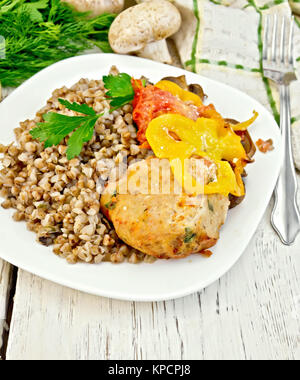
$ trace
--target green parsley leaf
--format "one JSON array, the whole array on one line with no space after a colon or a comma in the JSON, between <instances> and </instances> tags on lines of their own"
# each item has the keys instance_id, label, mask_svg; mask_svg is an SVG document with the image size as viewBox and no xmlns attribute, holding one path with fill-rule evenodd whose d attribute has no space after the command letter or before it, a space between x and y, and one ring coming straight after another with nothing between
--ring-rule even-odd
<instances>
[{"instance_id":1,"label":"green parsley leaf","mask_svg":"<svg viewBox=\"0 0 300 380\"><path fill-rule=\"evenodd\" d=\"M86 104L83 104L81 105L75 102L71 103L68 101L64 99L59 99L59 102L67 108L76 112L82 113L86 115L95 116L96 114L96 112L90 107Z\"/></svg>"},{"instance_id":2,"label":"green parsley leaf","mask_svg":"<svg viewBox=\"0 0 300 380\"><path fill-rule=\"evenodd\" d=\"M72 135L69 139L68 142L67 156L68 160L70 160L75 157L79 155L82 149L83 144L91 140L92 136L93 138L94 128L95 124L98 118L98 116L97 116L90 118L86 118L86 119L82 124Z\"/></svg>"},{"instance_id":3,"label":"green parsley leaf","mask_svg":"<svg viewBox=\"0 0 300 380\"><path fill-rule=\"evenodd\" d=\"M187 243L185 244L191 243L192 240L196 237L196 233L193 232L191 228L185 228L185 232L184 243Z\"/></svg>"},{"instance_id":4,"label":"green parsley leaf","mask_svg":"<svg viewBox=\"0 0 300 380\"><path fill-rule=\"evenodd\" d=\"M70 160L80 154L83 144L91 140L93 136L95 123L103 114L97 115L95 111L86 104L81 105L77 103L71 103L63 99L59 99L59 102L66 107L71 110L85 114L86 116L68 116L52 112L43 115L44 123L37 123L37 127L31 130L30 133L33 138L44 142L44 147L46 148L60 144L63 139L73 132L68 141L67 158Z\"/></svg>"},{"instance_id":5,"label":"green parsley leaf","mask_svg":"<svg viewBox=\"0 0 300 380\"><path fill-rule=\"evenodd\" d=\"M111 101L111 106L113 109L117 109L131 102L134 98L135 93L131 83L131 76L125 73L121 73L115 76L111 75L103 77L105 88L109 91L105 94Z\"/></svg>"},{"instance_id":6,"label":"green parsley leaf","mask_svg":"<svg viewBox=\"0 0 300 380\"><path fill-rule=\"evenodd\" d=\"M37 123L38 127L31 130L30 133L34 139L38 139L45 143L45 148L50 147L54 145L58 145L64 138L76 128L80 126L84 122L85 117L71 117L51 112L43 115L45 122L43 123Z\"/></svg>"}]
</instances>

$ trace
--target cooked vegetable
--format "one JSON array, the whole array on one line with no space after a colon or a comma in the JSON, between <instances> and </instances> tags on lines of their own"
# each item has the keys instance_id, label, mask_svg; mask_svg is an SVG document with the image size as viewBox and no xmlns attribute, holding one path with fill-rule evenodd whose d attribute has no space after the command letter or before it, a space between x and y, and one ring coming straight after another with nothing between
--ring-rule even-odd
<instances>
[{"instance_id":1,"label":"cooked vegetable","mask_svg":"<svg viewBox=\"0 0 300 380\"><path fill-rule=\"evenodd\" d=\"M228 208L232 209L236 207L242 203L245 198L245 196L246 194L242 196L238 197L231 194L229 194L230 207Z\"/></svg>"},{"instance_id":2,"label":"cooked vegetable","mask_svg":"<svg viewBox=\"0 0 300 380\"><path fill-rule=\"evenodd\" d=\"M246 153L249 160L249 162L254 162L250 160L254 157L254 156L256 152L256 147L247 129L246 131L235 131L235 133L241 137L241 142L244 148ZM236 207L242 203L245 198L245 195L238 197L231 194L229 194L230 208L231 209L235 208ZM239 122L233 119L225 119L225 122L227 122L231 125L235 125L239 124ZM243 177L247 175L245 171L242 175ZM245 187L245 191L246 193L246 189Z\"/></svg>"},{"instance_id":3,"label":"cooked vegetable","mask_svg":"<svg viewBox=\"0 0 300 380\"><path fill-rule=\"evenodd\" d=\"M0 80L3 86L17 86L40 70L56 62L80 53L90 48L97 46L106 53L111 51L108 41L108 30L116 15L111 14L104 14L92 19L87 19L87 15L77 12L68 5L57 0L41 0L36 2L25 0L0 0L0 34L6 39L6 54L5 59L0 59Z\"/></svg>"},{"instance_id":4,"label":"cooked vegetable","mask_svg":"<svg viewBox=\"0 0 300 380\"><path fill-rule=\"evenodd\" d=\"M254 116L250 119L249 120L242 123L240 123L232 125L232 129L235 131L243 131L247 130L248 127L253 124L258 117L259 115L255 110L254 112Z\"/></svg>"},{"instance_id":5,"label":"cooked vegetable","mask_svg":"<svg viewBox=\"0 0 300 380\"><path fill-rule=\"evenodd\" d=\"M202 87L198 84L191 84L188 86L188 90L193 93L199 96L202 101L204 101L206 97L205 93L204 92Z\"/></svg>"},{"instance_id":6,"label":"cooked vegetable","mask_svg":"<svg viewBox=\"0 0 300 380\"><path fill-rule=\"evenodd\" d=\"M249 159L252 159L254 156L256 152L256 147L248 131L247 130L242 133L241 134L237 132L236 133L241 136L242 140L242 143Z\"/></svg>"},{"instance_id":7,"label":"cooked vegetable","mask_svg":"<svg viewBox=\"0 0 300 380\"><path fill-rule=\"evenodd\" d=\"M198 107L202 106L203 105L202 101L199 96L189 91L182 89L180 86L173 82L165 80L162 80L155 85L155 87L159 88L164 91L168 91L169 92L180 99L184 102L189 102L194 105Z\"/></svg>"},{"instance_id":8,"label":"cooked vegetable","mask_svg":"<svg viewBox=\"0 0 300 380\"><path fill-rule=\"evenodd\" d=\"M202 87L198 84L192 84L188 85L186 79L186 78L183 74L182 76L176 77L166 77L161 80L164 81L168 81L172 82L176 84L184 90L188 91L199 96L202 102L203 102L205 98L205 94Z\"/></svg>"},{"instance_id":9,"label":"cooked vegetable","mask_svg":"<svg viewBox=\"0 0 300 380\"><path fill-rule=\"evenodd\" d=\"M172 82L176 84L184 90L188 91L188 85L186 79L186 78L183 74L182 76L174 77L166 77L162 78L162 81L168 81Z\"/></svg>"},{"instance_id":10,"label":"cooked vegetable","mask_svg":"<svg viewBox=\"0 0 300 380\"><path fill-rule=\"evenodd\" d=\"M261 139L259 139L256 143L256 144L258 148L262 153L266 153L270 151L274 150L273 141L272 139L269 139L265 141Z\"/></svg>"},{"instance_id":11,"label":"cooked vegetable","mask_svg":"<svg viewBox=\"0 0 300 380\"><path fill-rule=\"evenodd\" d=\"M234 133L230 128L226 128L219 120L203 118L198 118L196 122L180 115L172 114L164 114L152 120L149 125L146 132L146 137L153 151L158 158L166 158L170 159L172 169L175 177L184 187L187 192L192 193L206 194L219 193L226 195L230 193L239 196L244 195L244 187L241 177L247 156L245 151L241 143L241 138ZM209 159L216 163L218 170L217 181L206 184L196 182L185 168L185 160L193 155L195 155ZM229 162L235 161L234 171ZM177 136L179 141L173 138L173 133Z\"/></svg>"},{"instance_id":12,"label":"cooked vegetable","mask_svg":"<svg viewBox=\"0 0 300 380\"><path fill-rule=\"evenodd\" d=\"M249 160L250 161L254 156L256 152L256 147L247 129L246 130L240 131L235 131L236 134L241 137L241 141L246 153ZM240 124L239 122L233 119L224 119L226 123L229 123L231 127Z\"/></svg>"},{"instance_id":13,"label":"cooked vegetable","mask_svg":"<svg viewBox=\"0 0 300 380\"><path fill-rule=\"evenodd\" d=\"M169 87L163 86L174 92L163 90L156 86L148 85L145 89L137 80L134 85L135 97L133 103L134 108L133 119L136 123L138 127L138 139L143 146L141 147L150 148L145 135L148 126L151 120L164 113L172 113L179 114L196 121L198 117L207 115L212 116L216 111L212 105L207 106L203 105L196 107L192 104L188 104L183 100L178 97L178 95L183 95L183 99L187 99L189 98L196 102L201 102L200 98L191 93L186 94L181 88L173 83L167 82Z\"/></svg>"}]
</instances>

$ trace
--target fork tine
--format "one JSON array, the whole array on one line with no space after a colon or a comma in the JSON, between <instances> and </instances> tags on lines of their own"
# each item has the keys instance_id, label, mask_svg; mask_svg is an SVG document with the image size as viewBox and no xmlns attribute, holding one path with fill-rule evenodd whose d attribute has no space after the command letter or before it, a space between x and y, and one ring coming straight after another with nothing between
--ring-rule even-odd
<instances>
[{"instance_id":1,"label":"fork tine","mask_svg":"<svg viewBox=\"0 0 300 380\"><path fill-rule=\"evenodd\" d=\"M294 16L293 16L291 21L289 37L289 41L288 56L288 62L293 65L294 65L294 30Z\"/></svg>"},{"instance_id":2,"label":"fork tine","mask_svg":"<svg viewBox=\"0 0 300 380\"><path fill-rule=\"evenodd\" d=\"M265 22L264 35L263 53L263 59L266 60L268 59L268 39L270 23L270 16L268 15L267 14Z\"/></svg>"},{"instance_id":3,"label":"fork tine","mask_svg":"<svg viewBox=\"0 0 300 380\"><path fill-rule=\"evenodd\" d=\"M278 33L277 32L278 20L277 13L273 18L273 31L272 46L271 59L272 61L276 61L277 55L277 37Z\"/></svg>"},{"instance_id":4,"label":"fork tine","mask_svg":"<svg viewBox=\"0 0 300 380\"><path fill-rule=\"evenodd\" d=\"M282 18L282 27L281 34L280 51L280 59L283 64L285 61L285 50L286 32L286 18L284 15Z\"/></svg>"}]
</instances>

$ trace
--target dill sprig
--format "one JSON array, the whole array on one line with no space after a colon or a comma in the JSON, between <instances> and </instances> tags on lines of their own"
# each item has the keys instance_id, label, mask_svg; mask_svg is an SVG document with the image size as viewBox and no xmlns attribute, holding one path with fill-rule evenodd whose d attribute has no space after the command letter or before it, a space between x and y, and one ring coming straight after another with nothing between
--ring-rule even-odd
<instances>
[{"instance_id":1,"label":"dill sprig","mask_svg":"<svg viewBox=\"0 0 300 380\"><path fill-rule=\"evenodd\" d=\"M0 59L0 80L3 86L17 86L40 70L58 61L71 57L96 46L104 52L112 52L108 40L108 30L116 15L111 14L104 14L92 19L88 18L88 13L80 13L76 11L69 5L58 0L41 0L37 1L19 0L0 0L0 33L5 39L5 59Z\"/></svg>"}]
</instances>

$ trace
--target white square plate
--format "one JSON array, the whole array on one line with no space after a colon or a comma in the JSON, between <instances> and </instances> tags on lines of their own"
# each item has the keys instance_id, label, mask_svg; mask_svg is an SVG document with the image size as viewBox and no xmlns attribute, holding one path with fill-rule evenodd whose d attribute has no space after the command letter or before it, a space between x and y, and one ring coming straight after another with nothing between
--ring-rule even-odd
<instances>
[{"instance_id":1,"label":"white square plate","mask_svg":"<svg viewBox=\"0 0 300 380\"><path fill-rule=\"evenodd\" d=\"M221 277L235 264L245 250L259 223L270 200L279 173L282 156L280 131L272 116L264 107L244 93L225 85L183 70L151 61L133 57L108 54L99 54L75 57L55 64L43 70L22 85L0 104L1 125L0 134L0 143L7 144L14 140L13 130L23 120L33 118L38 110L43 107L54 89L64 86L70 86L82 78L99 79L108 74L111 66L116 65L121 72L125 72L137 78L144 75L154 82L166 76L186 75L188 83L200 83L208 96L208 102L214 103L217 109L223 116L243 121L248 119L254 110L259 111L259 117L250 130L253 140L273 138L275 150L266 154L257 152L254 163L247 168L248 176L246 184L247 194L245 201L238 207L230 211L226 223L222 229L220 241L213 249L213 256L209 259L196 255L180 260L158 261L151 265L142 263L135 265L127 263L120 264L102 263L98 265L80 263L72 265L54 255L51 247L47 248L37 243L34 234L26 229L25 223L17 223L12 220L12 210L0 210L1 241L0 250L0 257L21 268L44 278L69 287L93 294L125 300L154 301L176 298L201 290Z\"/></svg>"}]
</instances>

